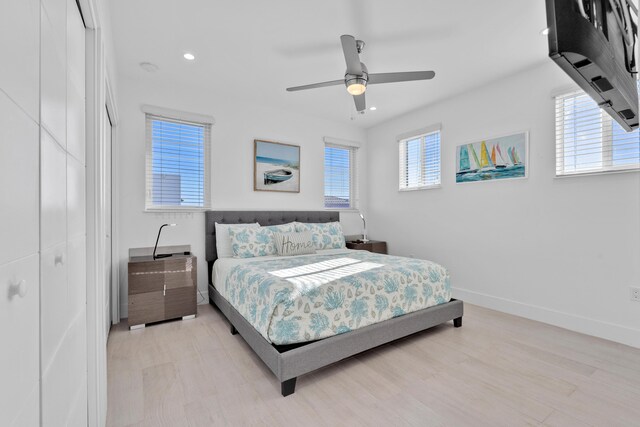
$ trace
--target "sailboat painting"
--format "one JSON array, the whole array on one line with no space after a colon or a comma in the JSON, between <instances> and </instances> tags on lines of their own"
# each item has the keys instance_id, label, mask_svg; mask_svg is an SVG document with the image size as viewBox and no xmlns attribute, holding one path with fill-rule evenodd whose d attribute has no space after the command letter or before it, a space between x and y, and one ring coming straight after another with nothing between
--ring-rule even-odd
<instances>
[{"instance_id":1,"label":"sailboat painting","mask_svg":"<svg viewBox=\"0 0 640 427\"><path fill-rule=\"evenodd\" d=\"M502 179L527 178L528 144L528 132L513 134L458 146L456 152L456 183L487 181Z\"/></svg>"}]
</instances>

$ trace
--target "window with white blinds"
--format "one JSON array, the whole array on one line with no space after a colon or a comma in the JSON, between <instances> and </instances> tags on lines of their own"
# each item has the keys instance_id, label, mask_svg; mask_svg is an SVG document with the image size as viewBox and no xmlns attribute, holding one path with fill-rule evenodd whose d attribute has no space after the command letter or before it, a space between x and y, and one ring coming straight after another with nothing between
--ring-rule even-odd
<instances>
[{"instance_id":1,"label":"window with white blinds","mask_svg":"<svg viewBox=\"0 0 640 427\"><path fill-rule=\"evenodd\" d=\"M324 206L328 209L353 209L357 208L356 162L357 151L357 147L345 146L330 144L325 144L324 172Z\"/></svg>"},{"instance_id":2,"label":"window with white blinds","mask_svg":"<svg viewBox=\"0 0 640 427\"><path fill-rule=\"evenodd\" d=\"M202 209L210 207L210 152L211 124L185 121L158 116L151 114L146 114L146 138L147 142L146 165L146 210L177 210Z\"/></svg>"},{"instance_id":3,"label":"window with white blinds","mask_svg":"<svg viewBox=\"0 0 640 427\"><path fill-rule=\"evenodd\" d=\"M440 186L441 180L441 149L440 145L441 139L440 129L433 131L405 138L399 140L399 190L426 189Z\"/></svg>"},{"instance_id":4,"label":"window with white blinds","mask_svg":"<svg viewBox=\"0 0 640 427\"><path fill-rule=\"evenodd\" d=\"M575 175L580 174L632 170L640 169L640 134L638 130L629 133L624 130L583 91L577 91L556 97L556 176Z\"/></svg>"}]
</instances>

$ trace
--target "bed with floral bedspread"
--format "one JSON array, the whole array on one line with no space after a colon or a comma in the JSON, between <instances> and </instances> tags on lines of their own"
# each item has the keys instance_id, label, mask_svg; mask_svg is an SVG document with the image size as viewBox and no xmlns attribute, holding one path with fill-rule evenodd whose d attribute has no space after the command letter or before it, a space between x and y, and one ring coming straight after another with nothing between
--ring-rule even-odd
<instances>
[{"instance_id":1,"label":"bed with floral bedspread","mask_svg":"<svg viewBox=\"0 0 640 427\"><path fill-rule=\"evenodd\" d=\"M317 254L286 257L266 257L239 259L232 258L218 259L214 265L215 285L219 293L268 341L277 345L291 344L312 341L343 333L429 307L451 301L451 291L449 273L443 266L429 261L345 249L325 251Z\"/></svg>"}]
</instances>

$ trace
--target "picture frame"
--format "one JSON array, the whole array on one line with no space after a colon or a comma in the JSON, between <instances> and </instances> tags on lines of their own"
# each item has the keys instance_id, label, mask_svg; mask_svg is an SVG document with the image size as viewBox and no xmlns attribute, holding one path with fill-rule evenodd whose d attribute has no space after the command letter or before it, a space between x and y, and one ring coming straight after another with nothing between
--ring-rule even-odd
<instances>
[{"instance_id":1,"label":"picture frame","mask_svg":"<svg viewBox=\"0 0 640 427\"><path fill-rule=\"evenodd\" d=\"M529 159L529 131L520 131L457 146L455 159L456 183L465 183L520 179L528 179Z\"/></svg>"},{"instance_id":2,"label":"picture frame","mask_svg":"<svg viewBox=\"0 0 640 427\"><path fill-rule=\"evenodd\" d=\"M300 193L300 146L296 145L260 139L254 139L254 191L288 192L293 193Z\"/></svg>"}]
</instances>

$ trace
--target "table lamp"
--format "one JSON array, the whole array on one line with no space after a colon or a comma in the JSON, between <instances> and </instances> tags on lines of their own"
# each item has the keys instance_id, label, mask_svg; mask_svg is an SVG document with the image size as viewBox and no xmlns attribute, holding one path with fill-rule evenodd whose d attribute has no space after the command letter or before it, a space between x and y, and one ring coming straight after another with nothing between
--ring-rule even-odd
<instances>
[{"instance_id":1,"label":"table lamp","mask_svg":"<svg viewBox=\"0 0 640 427\"><path fill-rule=\"evenodd\" d=\"M366 242L370 241L367 238L366 221L362 213L360 213L360 216L363 222L363 237L362 241L366 243Z\"/></svg>"},{"instance_id":2,"label":"table lamp","mask_svg":"<svg viewBox=\"0 0 640 427\"><path fill-rule=\"evenodd\" d=\"M173 254L156 254L158 244L160 236L162 230L165 226L169 226L172 227L177 225L173 223L171 224L163 224L159 229L154 249L153 254L153 259L164 258L173 256L171 255Z\"/></svg>"}]
</instances>

